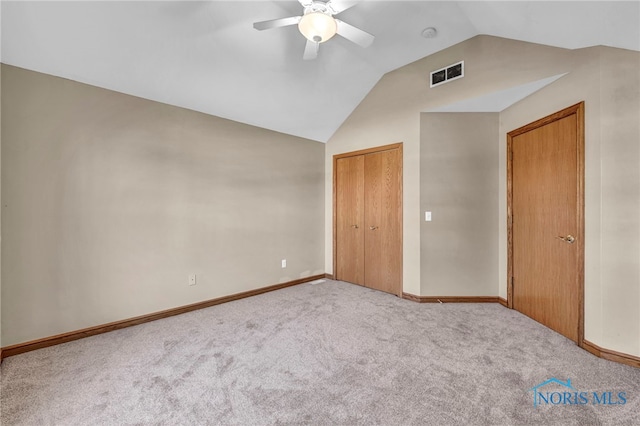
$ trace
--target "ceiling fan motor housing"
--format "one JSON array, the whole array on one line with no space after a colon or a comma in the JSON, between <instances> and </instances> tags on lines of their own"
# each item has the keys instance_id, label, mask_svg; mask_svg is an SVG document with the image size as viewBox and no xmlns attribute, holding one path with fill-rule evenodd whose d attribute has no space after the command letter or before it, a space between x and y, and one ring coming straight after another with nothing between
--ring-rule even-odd
<instances>
[{"instance_id":1,"label":"ceiling fan motor housing","mask_svg":"<svg viewBox=\"0 0 640 426\"><path fill-rule=\"evenodd\" d=\"M334 36L337 32L337 21L332 17L333 13L326 3L318 1L314 1L309 6L305 7L304 15L298 24L299 31L309 40L318 43L325 42Z\"/></svg>"},{"instance_id":2,"label":"ceiling fan motor housing","mask_svg":"<svg viewBox=\"0 0 640 426\"><path fill-rule=\"evenodd\" d=\"M355 5L355 2L349 1L333 5L332 0L297 0L304 8L303 16L294 16L253 23L254 28L259 31L275 28L297 25L299 30L307 40L303 57L304 60L316 59L320 43L327 41L337 34L350 41L364 48L369 47L374 40L374 36L343 21L336 20L334 16Z\"/></svg>"}]
</instances>

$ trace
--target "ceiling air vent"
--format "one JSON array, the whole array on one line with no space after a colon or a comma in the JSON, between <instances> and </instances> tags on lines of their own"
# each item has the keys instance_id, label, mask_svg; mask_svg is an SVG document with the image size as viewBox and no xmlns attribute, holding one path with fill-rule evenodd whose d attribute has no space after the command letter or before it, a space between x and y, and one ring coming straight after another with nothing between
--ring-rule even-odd
<instances>
[{"instance_id":1,"label":"ceiling air vent","mask_svg":"<svg viewBox=\"0 0 640 426\"><path fill-rule=\"evenodd\" d=\"M430 87L434 87L445 83L450 81L464 77L464 60L457 63L431 72L430 75Z\"/></svg>"}]
</instances>

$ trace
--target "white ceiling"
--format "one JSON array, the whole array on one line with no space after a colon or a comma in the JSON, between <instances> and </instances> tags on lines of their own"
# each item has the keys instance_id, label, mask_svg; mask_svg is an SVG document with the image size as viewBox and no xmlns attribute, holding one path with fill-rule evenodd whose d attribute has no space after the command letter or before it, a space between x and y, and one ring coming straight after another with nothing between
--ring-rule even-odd
<instances>
[{"instance_id":1,"label":"white ceiling","mask_svg":"<svg viewBox=\"0 0 640 426\"><path fill-rule=\"evenodd\" d=\"M321 45L319 57L313 61L302 60L305 40L295 26L259 32L253 29L252 22L302 14L302 8L297 1L130 1L126 2L106 1L37 2L2 0L1 5L2 63L13 65L306 138L326 142L385 73L477 35L486 34L573 49L601 44L640 51L640 1L569 1L565 2L519 1L362 1L337 17L377 36L373 45L364 49L338 36ZM431 26L438 29L437 39L421 38L422 29Z\"/></svg>"}]
</instances>

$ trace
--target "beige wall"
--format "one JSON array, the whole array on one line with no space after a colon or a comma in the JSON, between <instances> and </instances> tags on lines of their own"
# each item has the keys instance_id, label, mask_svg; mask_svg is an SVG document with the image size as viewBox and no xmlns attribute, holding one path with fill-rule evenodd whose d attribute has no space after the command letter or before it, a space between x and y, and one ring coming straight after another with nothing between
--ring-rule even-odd
<instances>
[{"instance_id":1,"label":"beige wall","mask_svg":"<svg viewBox=\"0 0 640 426\"><path fill-rule=\"evenodd\" d=\"M506 295L506 132L582 100L586 101L585 194L585 338L603 347L640 357L640 122L639 53L602 47L571 51L481 35L385 75L325 146L311 142L3 65L2 192L2 280L4 345L119 319L317 273L332 272L332 155L397 142L404 142L404 291L419 295ZM440 156L459 156L463 151L434 141L428 128L437 124L427 110L566 72L566 76L500 113L496 144L474 152L483 159L483 168L473 174L490 180L493 161L495 185L486 180L489 193L498 189L496 204L474 199L457 200L445 198L457 183L471 178L462 158L451 158L452 169L440 168L438 176L428 175ZM436 259L457 265L456 277L467 277L478 271L479 262L463 262L436 249L463 218L441 220L448 207L459 210L467 201L477 208L482 221L466 223L476 246L487 237L485 283L474 285L465 279L445 282L446 270L434 267ZM429 90L428 71L465 59L465 78ZM463 128L446 130L469 149L472 142ZM185 286L188 273L198 273L198 286ZM482 229L493 218L497 235ZM426 209L433 211L433 222L423 222ZM280 259L286 257L290 268L280 269ZM442 207L429 205L436 198ZM497 283L488 283L497 272Z\"/></svg>"},{"instance_id":2,"label":"beige wall","mask_svg":"<svg viewBox=\"0 0 640 426\"><path fill-rule=\"evenodd\" d=\"M498 291L498 265L496 258L498 243L498 138L498 113L423 113L421 120L421 169L420 173L421 211L433 211L432 222L421 221L421 291L434 296L495 296Z\"/></svg>"},{"instance_id":3,"label":"beige wall","mask_svg":"<svg viewBox=\"0 0 640 426\"><path fill-rule=\"evenodd\" d=\"M640 54L636 52L600 47L573 52L574 64L570 74L501 113L500 170L504 169L506 136L507 132L578 102L585 100L585 339L604 347L636 356L640 355L640 126L640 113ZM500 259L506 265L506 219L501 224L501 242ZM501 268L501 293L506 293L506 271ZM506 196L506 180L501 176L501 199ZM506 208L501 204L501 218L506 218Z\"/></svg>"},{"instance_id":4,"label":"beige wall","mask_svg":"<svg viewBox=\"0 0 640 426\"><path fill-rule=\"evenodd\" d=\"M385 75L326 145L325 222L326 271L332 270L331 159L334 154L399 141L405 142L404 211L404 291L425 296L461 295L463 290L472 295L487 294L492 287L494 294L506 298L506 132L581 101L586 101L585 192L585 339L606 348L640 357L640 132L639 53L617 49L598 47L573 51L486 36L479 36ZM480 288L468 284L452 287L442 278L447 273L437 266L436 260L458 266L457 270L451 269L452 279L470 276L477 270L477 262L460 262L455 251L438 252L436 247L440 246L450 249L452 243L444 238L456 226L455 221L441 219L447 208L429 206L429 198L434 196L454 210L456 200L446 199L447 191L455 190L456 181L468 179L468 169L460 167L449 170L440 169L448 179L430 173L430 169L438 166L437 159L452 154L452 147L429 143L429 128L421 128L421 112L563 73L570 74L499 113L499 136L489 149L496 157L497 206L469 200L483 218L494 217L498 241L494 237L488 240L484 260L497 266L497 282ZM465 60L465 78L432 89L428 89L428 72L460 60ZM482 234L483 220L475 228L472 221L465 229L465 233ZM424 210L433 210L433 222L424 223ZM423 120L422 126L432 126L433 122ZM492 275L490 266L485 273L486 278ZM441 231L436 239L430 231ZM432 182L442 184L437 189ZM442 292L449 287L451 294Z\"/></svg>"},{"instance_id":5,"label":"beige wall","mask_svg":"<svg viewBox=\"0 0 640 426\"><path fill-rule=\"evenodd\" d=\"M2 302L3 342L5 346L317 274L324 273L323 228L324 144L289 136L9 66L2 65ZM186 285L190 273L197 273L197 286ZM279 264L286 257L287 269Z\"/></svg>"},{"instance_id":6,"label":"beige wall","mask_svg":"<svg viewBox=\"0 0 640 426\"><path fill-rule=\"evenodd\" d=\"M624 352L640 356L640 53L615 49L601 49L601 156L602 196L601 209L602 221L601 236L602 270L600 279L603 332L600 337L604 347L615 347Z\"/></svg>"},{"instance_id":7,"label":"beige wall","mask_svg":"<svg viewBox=\"0 0 640 426\"><path fill-rule=\"evenodd\" d=\"M602 188L602 245L601 249L603 266L600 286L602 290L602 310L603 322L606 326L602 335L603 347L618 347L622 351L640 356L640 53L611 49L601 49L601 142Z\"/></svg>"},{"instance_id":8,"label":"beige wall","mask_svg":"<svg viewBox=\"0 0 640 426\"><path fill-rule=\"evenodd\" d=\"M527 83L566 72L570 69L571 58L567 58L567 50L487 36L478 36L386 74L370 92L327 144L325 168L325 207L326 211L325 232L325 269L329 272L333 270L332 259L332 158L335 154L397 142L404 142L403 219L403 290L411 294L440 296L448 294L433 293L429 286L431 281L423 281L427 275L422 273L425 258L421 254L421 233L424 214L420 205L421 192L420 113L445 105ZM429 72L461 60L465 60L465 77L432 89L428 86ZM442 216L440 211L434 209L434 227ZM491 255L494 263L498 263L498 253L494 251Z\"/></svg>"},{"instance_id":9,"label":"beige wall","mask_svg":"<svg viewBox=\"0 0 640 426\"><path fill-rule=\"evenodd\" d=\"M2 185L2 166L1 168L2 160L2 134L1 130L2 128L2 107L1 109L2 90L1 83L0 86L0 225L2 221L2 212L3 208L1 191ZM2 294L2 248L2 236L1 225L0 228L0 348L2 348ZM2 68L0 65L0 83L2 78ZM1 11L1 4L0 9ZM1 39L0 44L1 46Z\"/></svg>"}]
</instances>

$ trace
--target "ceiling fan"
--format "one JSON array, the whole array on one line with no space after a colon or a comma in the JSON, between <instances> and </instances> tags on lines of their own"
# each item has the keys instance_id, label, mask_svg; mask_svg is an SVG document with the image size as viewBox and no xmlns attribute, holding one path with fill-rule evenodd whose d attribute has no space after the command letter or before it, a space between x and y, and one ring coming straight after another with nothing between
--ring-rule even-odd
<instances>
[{"instance_id":1,"label":"ceiling fan","mask_svg":"<svg viewBox=\"0 0 640 426\"><path fill-rule=\"evenodd\" d=\"M296 25L307 40L304 52L303 59L307 60L316 59L320 43L325 42L337 34L364 48L368 47L374 41L374 36L362 30L335 18L334 16L355 5L357 1L327 0L297 0L304 8L303 16L295 16L253 23L254 28L260 31L275 28Z\"/></svg>"}]
</instances>

